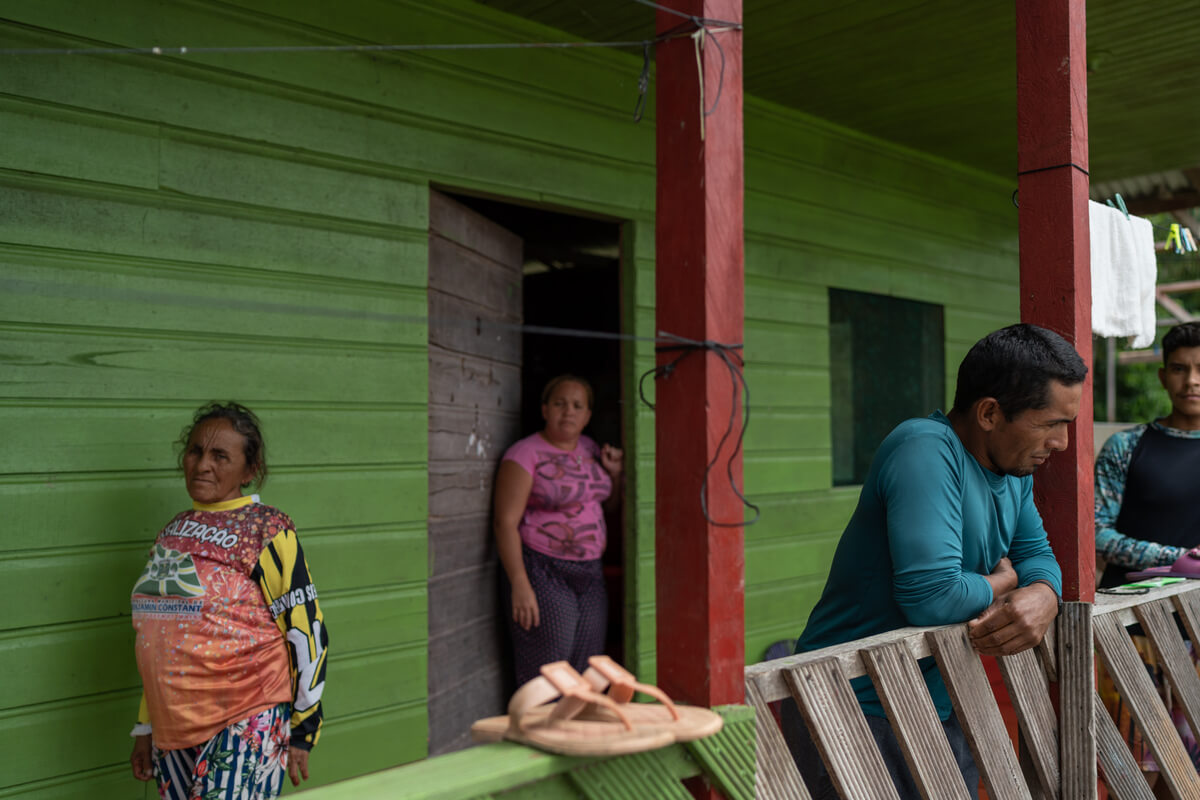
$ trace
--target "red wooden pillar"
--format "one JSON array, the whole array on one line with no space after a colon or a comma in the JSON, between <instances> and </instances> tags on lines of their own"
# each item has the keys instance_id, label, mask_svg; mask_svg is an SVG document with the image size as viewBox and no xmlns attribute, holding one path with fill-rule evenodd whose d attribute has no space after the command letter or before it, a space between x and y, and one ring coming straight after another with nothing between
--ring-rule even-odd
<instances>
[{"instance_id":1,"label":"red wooden pillar","mask_svg":"<svg viewBox=\"0 0 1200 800\"><path fill-rule=\"evenodd\" d=\"M1019 207L1021 319L1054 330L1072 342L1086 363L1092 364L1090 255L1088 209L1087 91L1085 53L1085 0L1016 0ZM1070 449L1051 458L1035 477L1035 497L1064 576L1064 599L1092 601L1094 595L1093 452L1092 374L1089 370L1079 415L1072 428Z\"/></svg>"},{"instance_id":2,"label":"red wooden pillar","mask_svg":"<svg viewBox=\"0 0 1200 800\"><path fill-rule=\"evenodd\" d=\"M743 205L742 32L715 33L724 56L723 77L720 52L710 36L703 47L704 104L711 113L703 118L694 39L678 38L659 43L656 52L657 138L656 253L657 329L692 339L740 343L743 337ZM713 352L691 353L667 379L656 381L656 571L658 684L674 698L701 706L744 701L744 560L742 528L710 526L702 513L699 496L705 470L729 421L732 389L730 372ZM708 509L713 520L741 522L744 509L730 488L725 466L733 446L730 440L707 481ZM663 0L669 6L692 16L741 23L741 0ZM660 9L656 26L660 33L689 26L686 19ZM741 485L741 458L733 463L733 475ZM678 354L659 354L660 365Z\"/></svg>"}]
</instances>

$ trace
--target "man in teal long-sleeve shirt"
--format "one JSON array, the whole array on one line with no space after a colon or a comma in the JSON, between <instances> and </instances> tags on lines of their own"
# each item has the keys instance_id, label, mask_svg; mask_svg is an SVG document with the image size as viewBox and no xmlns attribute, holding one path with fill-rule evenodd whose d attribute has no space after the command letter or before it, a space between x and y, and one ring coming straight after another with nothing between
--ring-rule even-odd
<instances>
[{"instance_id":1,"label":"man in teal long-sleeve shirt","mask_svg":"<svg viewBox=\"0 0 1200 800\"><path fill-rule=\"evenodd\" d=\"M974 345L960 366L953 409L902 423L879 445L855 511L839 543L826 586L796 647L800 653L912 625L934 625L967 622L972 643L981 654L1008 655L1037 645L1057 612L1062 577L1032 497L1032 473L1054 452L1067 448L1067 424L1077 416L1087 369L1073 347L1055 333L1023 323L994 332ZM919 797L869 679L855 680L857 696L902 799ZM792 702L784 705L784 731L814 799L837 796ZM929 658L921 668L972 797L976 797L977 772L938 671Z\"/></svg>"}]
</instances>

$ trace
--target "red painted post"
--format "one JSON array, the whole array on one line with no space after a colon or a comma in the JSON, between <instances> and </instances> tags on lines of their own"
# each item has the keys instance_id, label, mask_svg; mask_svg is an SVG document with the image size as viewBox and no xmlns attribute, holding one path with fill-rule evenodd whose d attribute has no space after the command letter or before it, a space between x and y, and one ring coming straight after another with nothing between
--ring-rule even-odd
<instances>
[{"instance_id":1,"label":"red painted post","mask_svg":"<svg viewBox=\"0 0 1200 800\"><path fill-rule=\"evenodd\" d=\"M743 337L743 201L742 36L740 30L707 35L702 52L704 87L702 107L694 39L687 37L661 42L656 49L657 135L656 300L657 329L692 339L740 343ZM701 510L700 491L705 471L730 420L731 374L714 352L690 354L667 379L656 381L656 570L658 683L671 697L704 706L744 701L744 560L742 528L710 526ZM729 441L708 478L708 510L713 519L724 522L742 521L744 508L730 489L725 467L733 446ZM672 8L697 17L741 23L741 0L660 0ZM659 10L656 29L661 33L690 26L686 18ZM733 475L741 486L741 457L733 463ZM663 353L657 361L661 365L677 354Z\"/></svg>"},{"instance_id":2,"label":"red painted post","mask_svg":"<svg viewBox=\"0 0 1200 800\"><path fill-rule=\"evenodd\" d=\"M1021 319L1054 330L1072 342L1087 364L1092 364L1090 255L1088 205L1087 87L1085 53L1085 0L1016 0L1018 116L1018 162ZM1064 576L1064 599L1090 601L1094 599L1093 444L1092 374L1089 370L1079 415L1072 428L1070 449L1051 458L1035 477L1035 497Z\"/></svg>"}]
</instances>

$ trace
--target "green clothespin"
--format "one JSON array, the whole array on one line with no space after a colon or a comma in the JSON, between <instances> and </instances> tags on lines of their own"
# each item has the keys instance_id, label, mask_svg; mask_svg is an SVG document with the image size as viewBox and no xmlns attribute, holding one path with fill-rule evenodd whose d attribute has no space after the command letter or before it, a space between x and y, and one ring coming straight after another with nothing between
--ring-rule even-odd
<instances>
[{"instance_id":1,"label":"green clothespin","mask_svg":"<svg viewBox=\"0 0 1200 800\"><path fill-rule=\"evenodd\" d=\"M1115 193L1114 196L1116 203L1115 205L1112 199L1106 200L1106 204L1110 207L1119 209L1128 221L1130 216L1125 203L1120 193Z\"/></svg>"},{"instance_id":2,"label":"green clothespin","mask_svg":"<svg viewBox=\"0 0 1200 800\"><path fill-rule=\"evenodd\" d=\"M1182 255L1183 251L1182 239L1180 231L1180 224L1174 223L1169 226L1169 232L1164 246L1164 250L1170 250L1174 241L1174 252Z\"/></svg>"}]
</instances>

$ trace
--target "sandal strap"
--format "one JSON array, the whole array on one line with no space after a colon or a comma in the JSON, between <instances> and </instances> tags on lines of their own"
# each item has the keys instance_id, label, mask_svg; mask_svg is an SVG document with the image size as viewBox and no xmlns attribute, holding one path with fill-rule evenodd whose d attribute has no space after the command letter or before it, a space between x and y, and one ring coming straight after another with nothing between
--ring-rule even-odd
<instances>
[{"instance_id":1,"label":"sandal strap","mask_svg":"<svg viewBox=\"0 0 1200 800\"><path fill-rule=\"evenodd\" d=\"M559 661L541 666L542 675L560 691L562 698L555 706L550 715L550 720L575 718L588 704L603 705L617 715L627 730L633 731L633 725L629 718L613 699L594 690L588 682L567 661Z\"/></svg>"},{"instance_id":2,"label":"sandal strap","mask_svg":"<svg viewBox=\"0 0 1200 800\"><path fill-rule=\"evenodd\" d=\"M508 712L511 718L516 720L530 710L550 702L559 696L560 692L544 677L539 675L526 682L514 693L508 705Z\"/></svg>"},{"instance_id":3,"label":"sandal strap","mask_svg":"<svg viewBox=\"0 0 1200 800\"><path fill-rule=\"evenodd\" d=\"M675 704L665 692L653 685L638 682L635 676L607 655L589 656L589 667L584 676L595 691L602 691L608 687L607 696L618 703L628 703L632 698L636 690L654 698L667 708L674 720L680 720L680 715Z\"/></svg>"},{"instance_id":4,"label":"sandal strap","mask_svg":"<svg viewBox=\"0 0 1200 800\"><path fill-rule=\"evenodd\" d=\"M618 717L629 731L634 729L628 717L611 698L592 689L588 682L565 661L549 663L541 667L542 674L528 681L513 694L508 706L511 729L522 730L522 722L529 712L560 698L551 711L547 719L560 720L575 718L588 705L592 703L610 708Z\"/></svg>"}]
</instances>

